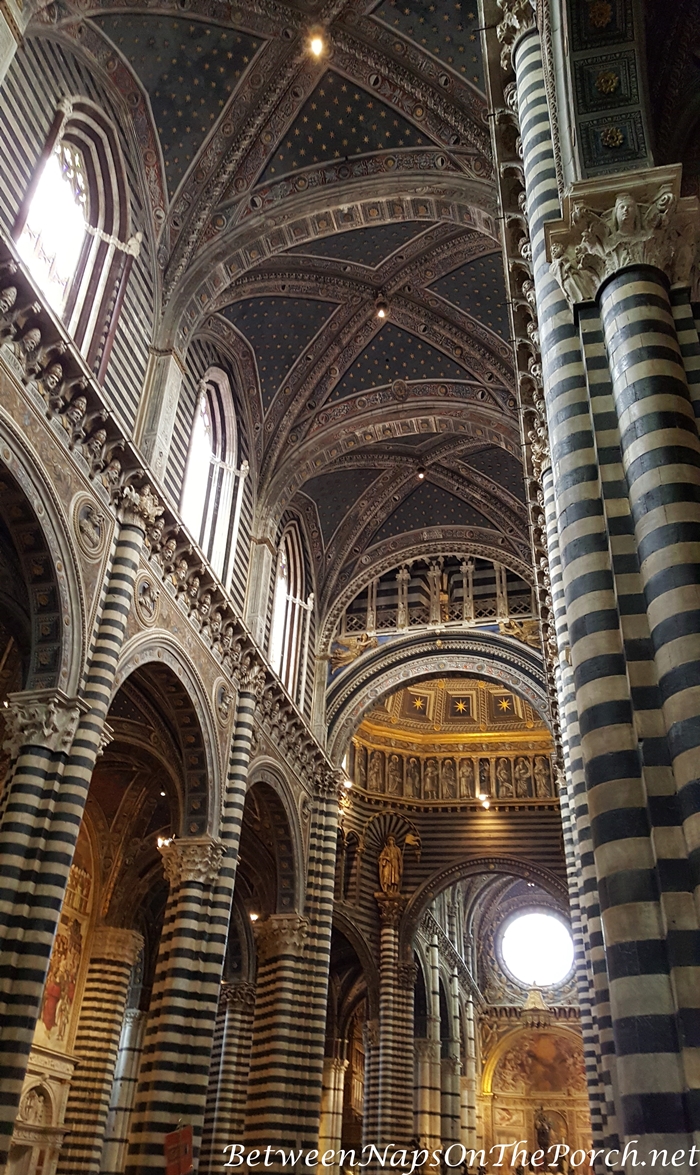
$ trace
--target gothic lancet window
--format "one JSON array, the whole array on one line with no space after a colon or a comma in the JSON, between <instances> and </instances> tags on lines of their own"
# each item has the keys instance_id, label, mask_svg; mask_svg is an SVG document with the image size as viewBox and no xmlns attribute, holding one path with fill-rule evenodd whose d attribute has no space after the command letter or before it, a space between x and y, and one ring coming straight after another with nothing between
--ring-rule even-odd
<instances>
[{"instance_id":1,"label":"gothic lancet window","mask_svg":"<svg viewBox=\"0 0 700 1175\"><path fill-rule=\"evenodd\" d=\"M305 581L302 542L296 522L291 522L283 532L278 551L273 601L269 651L270 663L294 701L303 703L310 615L313 604L313 595L305 600Z\"/></svg>"},{"instance_id":2,"label":"gothic lancet window","mask_svg":"<svg viewBox=\"0 0 700 1175\"><path fill-rule=\"evenodd\" d=\"M104 377L121 304L133 262L140 252L141 233L131 235L130 208L124 163L116 129L97 106L83 98L63 101L57 111L41 156L16 219L13 234L19 253L50 306L63 321L72 338L100 379Z\"/></svg>"},{"instance_id":3,"label":"gothic lancet window","mask_svg":"<svg viewBox=\"0 0 700 1175\"><path fill-rule=\"evenodd\" d=\"M59 142L44 165L29 207L25 224L18 241L18 251L52 307L58 314L62 314L68 295L70 284L75 275L86 234L87 184L82 154L68 143Z\"/></svg>"},{"instance_id":4,"label":"gothic lancet window","mask_svg":"<svg viewBox=\"0 0 700 1175\"><path fill-rule=\"evenodd\" d=\"M236 468L238 443L236 420L230 383L225 373L217 368L210 368L201 382L192 429L181 499L183 520L217 575L229 586L240 520L243 482L247 471L247 463L243 462L240 470Z\"/></svg>"}]
</instances>

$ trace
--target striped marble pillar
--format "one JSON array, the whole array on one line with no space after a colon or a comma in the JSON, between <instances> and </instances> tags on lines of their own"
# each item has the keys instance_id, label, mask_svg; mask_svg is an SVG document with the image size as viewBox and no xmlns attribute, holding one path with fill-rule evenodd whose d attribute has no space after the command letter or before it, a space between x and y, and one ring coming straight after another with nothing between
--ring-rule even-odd
<instances>
[{"instance_id":1,"label":"striped marble pillar","mask_svg":"<svg viewBox=\"0 0 700 1175\"><path fill-rule=\"evenodd\" d=\"M68 1134L62 1146L56 1175L77 1175L82 1172L98 1175L100 1171L105 1129L112 1091L130 977L132 969L143 943L142 936L130 930L101 926L94 933L74 1052L77 1062L66 1107L65 1122Z\"/></svg>"},{"instance_id":2,"label":"striped marble pillar","mask_svg":"<svg viewBox=\"0 0 700 1175\"><path fill-rule=\"evenodd\" d=\"M413 1055L407 1053L402 1022L408 1001L401 998L399 991L399 923L407 901L400 894L377 893L375 897L379 907L380 920L379 1011L379 1082L378 1143L409 1141L413 1127L412 1112L413 1100Z\"/></svg>"},{"instance_id":3,"label":"striped marble pillar","mask_svg":"<svg viewBox=\"0 0 700 1175\"><path fill-rule=\"evenodd\" d=\"M127 1154L130 1121L135 1099L143 1038L148 1014L137 1008L128 1008L125 1013L119 1047L110 1107L106 1126L100 1171L102 1175L119 1175L123 1170Z\"/></svg>"},{"instance_id":4,"label":"striped marble pillar","mask_svg":"<svg viewBox=\"0 0 700 1175\"><path fill-rule=\"evenodd\" d=\"M427 1018L427 1035L432 1044L430 1056L430 1106L432 1133L437 1148L441 1145L441 1033L439 979L439 951L437 935L432 935L428 950L428 984L427 999L428 1003Z\"/></svg>"},{"instance_id":5,"label":"striped marble pillar","mask_svg":"<svg viewBox=\"0 0 700 1175\"><path fill-rule=\"evenodd\" d=\"M3 967L0 976L0 1172L5 1170L7 1152L40 1006L46 974L95 761L107 741L106 719L131 604L141 548L147 526L163 511L147 486L142 492L126 486L118 510L119 528L110 566L100 598L97 625L89 651L85 684L80 700L50 697L10 700L10 753L16 758L0 828L0 854L4 860L0 888L0 932L3 944Z\"/></svg>"},{"instance_id":6,"label":"striped marble pillar","mask_svg":"<svg viewBox=\"0 0 700 1175\"><path fill-rule=\"evenodd\" d=\"M230 919L256 707L264 687L265 669L249 654L239 674L236 718L217 840L210 837L172 840L161 845L164 867L170 886L143 1048L135 1108L132 1117L126 1175L165 1170L163 1139L180 1121L192 1125L195 1162L199 1155L205 1111L211 1055Z\"/></svg>"},{"instance_id":7,"label":"striped marble pillar","mask_svg":"<svg viewBox=\"0 0 700 1175\"><path fill-rule=\"evenodd\" d=\"M136 1101L131 1124L129 1152L126 1168L127 1175L138 1175L145 1170L164 1171L163 1137L180 1123L192 1125L197 1154L202 1131L212 1042L220 982L216 951L212 951L212 912L224 851L222 843L208 836L167 840L159 845L170 890L164 918L146 1032L143 1045Z\"/></svg>"},{"instance_id":8,"label":"striped marble pillar","mask_svg":"<svg viewBox=\"0 0 700 1175\"><path fill-rule=\"evenodd\" d=\"M318 1147L320 1157L330 1151L338 1152L341 1146L345 1076L349 1061L338 1056L325 1057L323 1064L323 1085L320 1114ZM329 1161L328 1166L333 1170L337 1170L337 1164Z\"/></svg>"},{"instance_id":9,"label":"striped marble pillar","mask_svg":"<svg viewBox=\"0 0 700 1175\"><path fill-rule=\"evenodd\" d=\"M364 1078L364 1095L362 1145L376 1144L378 1137L379 1085L379 1043L380 1037L378 1020L372 1019L365 1022L364 1031L365 1069Z\"/></svg>"},{"instance_id":10,"label":"striped marble pillar","mask_svg":"<svg viewBox=\"0 0 700 1175\"><path fill-rule=\"evenodd\" d=\"M214 1175L221 1170L225 1145L242 1141L244 1129L246 1095L249 1073L256 985L242 981L222 985L211 1061L203 1137L198 1175Z\"/></svg>"},{"instance_id":11,"label":"striped marble pillar","mask_svg":"<svg viewBox=\"0 0 700 1175\"><path fill-rule=\"evenodd\" d=\"M689 1146L689 1123L683 1111L684 1072L674 1006L674 998L642 770L622 643L581 347L571 310L547 259L544 225L560 215L549 111L539 35L533 27L518 39L513 49L534 279L542 352L545 397L565 598L595 863L608 970L612 1027L616 1056L616 1101L621 1135L639 1138L641 1149L660 1146L677 1149Z\"/></svg>"},{"instance_id":12,"label":"striped marble pillar","mask_svg":"<svg viewBox=\"0 0 700 1175\"><path fill-rule=\"evenodd\" d=\"M441 1104L442 1142L447 1146L453 1142L458 1143L460 1139L461 1114L460 1109L460 1078L461 1070L459 1028L460 1020L459 997L459 983L456 969L450 975L448 995L450 1016L451 1034L447 1044L448 1056L441 1058L441 1087L442 1093Z\"/></svg>"},{"instance_id":13,"label":"striped marble pillar","mask_svg":"<svg viewBox=\"0 0 700 1175\"><path fill-rule=\"evenodd\" d=\"M258 964L252 1047L245 1117L245 1144L252 1147L313 1147L316 1143L318 1124L318 1108L315 1128L310 1135L307 1122L300 1124L295 1115L299 1089L306 1082L304 1032L307 1021L305 1005L309 968L305 953L309 930L308 920L296 913L271 915L255 925Z\"/></svg>"},{"instance_id":14,"label":"striped marble pillar","mask_svg":"<svg viewBox=\"0 0 700 1175\"><path fill-rule=\"evenodd\" d=\"M416 1038L414 1043L415 1121L415 1131L422 1145L432 1149L439 1145L439 1139L435 1136L432 1112L432 1077L434 1061L435 1042L426 1038Z\"/></svg>"},{"instance_id":15,"label":"striped marble pillar","mask_svg":"<svg viewBox=\"0 0 700 1175\"><path fill-rule=\"evenodd\" d=\"M462 1114L462 1143L469 1150L476 1148L477 1076L476 1023L473 997L469 994L465 1007L465 1072L462 1078L461 1096Z\"/></svg>"}]
</instances>

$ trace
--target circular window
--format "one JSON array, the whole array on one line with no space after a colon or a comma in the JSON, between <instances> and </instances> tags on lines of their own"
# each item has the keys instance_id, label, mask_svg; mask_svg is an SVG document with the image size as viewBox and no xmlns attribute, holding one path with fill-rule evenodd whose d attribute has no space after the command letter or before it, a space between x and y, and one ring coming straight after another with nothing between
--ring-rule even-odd
<instances>
[{"instance_id":1,"label":"circular window","mask_svg":"<svg viewBox=\"0 0 700 1175\"><path fill-rule=\"evenodd\" d=\"M514 917L507 924L501 938L501 951L502 959L513 976L521 983L528 986L551 986L562 982L570 972L573 964L573 944L570 932L563 922L551 914L536 912L531 912Z\"/></svg>"}]
</instances>

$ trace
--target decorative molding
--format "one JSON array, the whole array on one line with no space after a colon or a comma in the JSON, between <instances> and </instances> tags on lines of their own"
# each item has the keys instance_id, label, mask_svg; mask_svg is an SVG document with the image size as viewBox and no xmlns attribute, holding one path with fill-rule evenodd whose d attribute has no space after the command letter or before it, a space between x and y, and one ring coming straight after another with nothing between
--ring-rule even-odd
<instances>
[{"instance_id":1,"label":"decorative molding","mask_svg":"<svg viewBox=\"0 0 700 1175\"><path fill-rule=\"evenodd\" d=\"M308 920L296 914L273 914L263 921L255 924L254 933L259 959L265 961L284 954L292 953L299 955L304 949L309 929Z\"/></svg>"},{"instance_id":2,"label":"decorative molding","mask_svg":"<svg viewBox=\"0 0 700 1175\"><path fill-rule=\"evenodd\" d=\"M70 698L59 689L40 689L13 693L8 696L8 704L4 714L6 733L3 749L12 759L16 758L22 746L36 746L43 747L54 753L69 753L81 716L90 710L89 705L80 699Z\"/></svg>"},{"instance_id":3,"label":"decorative molding","mask_svg":"<svg viewBox=\"0 0 700 1175\"><path fill-rule=\"evenodd\" d=\"M114 963L122 963L130 967L135 963L139 953L144 945L144 940L141 934L129 929L123 929L104 925L96 928L93 936L91 954L91 960L101 959Z\"/></svg>"},{"instance_id":4,"label":"decorative molding","mask_svg":"<svg viewBox=\"0 0 700 1175\"><path fill-rule=\"evenodd\" d=\"M672 285L689 286L694 269L700 230L698 197L680 197L682 168L679 164L635 173L627 179L590 180L575 184L564 199L563 220L545 225L547 252L552 270L571 306L594 300L602 282L623 269L633 266L649 266L662 270Z\"/></svg>"},{"instance_id":5,"label":"decorative molding","mask_svg":"<svg viewBox=\"0 0 700 1175\"><path fill-rule=\"evenodd\" d=\"M159 843L158 848L163 860L164 872L172 891L178 886L189 883L211 885L217 880L225 852L223 843L210 837L174 839Z\"/></svg>"}]
</instances>

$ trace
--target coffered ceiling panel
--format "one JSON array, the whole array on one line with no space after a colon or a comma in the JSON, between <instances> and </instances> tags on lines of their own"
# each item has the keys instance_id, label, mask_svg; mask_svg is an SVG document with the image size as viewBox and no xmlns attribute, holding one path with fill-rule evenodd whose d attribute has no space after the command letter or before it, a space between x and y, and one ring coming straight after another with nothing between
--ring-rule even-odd
<instances>
[{"instance_id":1,"label":"coffered ceiling panel","mask_svg":"<svg viewBox=\"0 0 700 1175\"><path fill-rule=\"evenodd\" d=\"M303 487L303 492L313 499L316 504L324 540L326 545L341 522L348 512L379 475L380 471L376 469L343 470L342 475L336 471L310 480Z\"/></svg>"},{"instance_id":2,"label":"coffered ceiling panel","mask_svg":"<svg viewBox=\"0 0 700 1175\"><path fill-rule=\"evenodd\" d=\"M93 17L94 22L127 59L149 96L155 122L161 142L169 191L173 193L205 138L211 130L243 73L264 42L230 29L196 20L148 15L116 14Z\"/></svg>"},{"instance_id":3,"label":"coffered ceiling panel","mask_svg":"<svg viewBox=\"0 0 700 1175\"><path fill-rule=\"evenodd\" d=\"M336 304L308 299L273 297L247 299L224 308L220 312L241 331L251 344L256 355L264 407L267 411L286 374L334 311Z\"/></svg>"},{"instance_id":4,"label":"coffered ceiling panel","mask_svg":"<svg viewBox=\"0 0 700 1175\"><path fill-rule=\"evenodd\" d=\"M469 262L433 283L430 289L453 304L486 324L503 338L508 338L510 333L501 253L495 253Z\"/></svg>"},{"instance_id":5,"label":"coffered ceiling panel","mask_svg":"<svg viewBox=\"0 0 700 1175\"><path fill-rule=\"evenodd\" d=\"M367 227L325 238L290 250L291 254L302 254L350 261L370 267L376 267L398 249L427 229L424 222L409 221Z\"/></svg>"},{"instance_id":6,"label":"coffered ceiling panel","mask_svg":"<svg viewBox=\"0 0 700 1175\"><path fill-rule=\"evenodd\" d=\"M385 0L375 9L373 15L413 40L483 90L484 86L479 27L478 6L475 0Z\"/></svg>"},{"instance_id":7,"label":"coffered ceiling panel","mask_svg":"<svg viewBox=\"0 0 700 1175\"><path fill-rule=\"evenodd\" d=\"M433 145L420 131L370 93L356 86L332 71L328 71L318 84L276 150L260 181L264 183L297 169L328 160L336 160L382 150Z\"/></svg>"},{"instance_id":8,"label":"coffered ceiling panel","mask_svg":"<svg viewBox=\"0 0 700 1175\"><path fill-rule=\"evenodd\" d=\"M436 379L464 380L469 378L467 372L455 362L428 344L388 321L360 355L336 386L330 398L337 399L400 379L407 380Z\"/></svg>"},{"instance_id":9,"label":"coffered ceiling panel","mask_svg":"<svg viewBox=\"0 0 700 1175\"><path fill-rule=\"evenodd\" d=\"M449 525L488 527L492 526L486 518L459 498L445 490L428 482L423 482L405 499L389 517L378 532L372 536L372 545L405 532L427 527Z\"/></svg>"}]
</instances>

